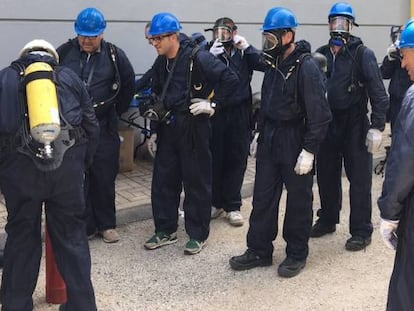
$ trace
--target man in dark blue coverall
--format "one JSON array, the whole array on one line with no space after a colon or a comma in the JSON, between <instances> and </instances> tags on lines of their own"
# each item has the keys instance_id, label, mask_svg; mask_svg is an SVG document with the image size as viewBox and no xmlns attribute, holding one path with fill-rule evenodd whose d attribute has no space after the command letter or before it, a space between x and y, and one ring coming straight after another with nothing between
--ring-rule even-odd
<instances>
[{"instance_id":1,"label":"man in dark blue coverall","mask_svg":"<svg viewBox=\"0 0 414 311\"><path fill-rule=\"evenodd\" d=\"M264 71L266 64L262 62L261 52L249 44L246 39L237 33L237 26L232 19L225 17L217 19L212 30L214 42L209 52L216 56L232 70L236 73L240 81L236 90L223 109L212 117L212 131L211 148L213 163L212 208L212 218L218 218L223 212L227 213L226 217L232 226L243 226L243 218L240 212L241 204L241 189L246 168L251 135L252 101L252 93L250 84L254 70Z\"/></svg>"},{"instance_id":2,"label":"man in dark blue coverall","mask_svg":"<svg viewBox=\"0 0 414 311\"><path fill-rule=\"evenodd\" d=\"M312 201L313 197L312 190L314 170L314 158L326 133L331 116L325 95L325 90L322 73L310 53L310 44L305 41L294 42L296 29L298 22L294 13L285 8L277 7L269 10L263 25L263 51L270 66L266 68L262 89L262 101L256 163L256 171L253 198L253 209L250 216L250 226L247 236L247 250L244 254L230 258L230 266L235 270L245 270L261 266L268 266L272 264L273 244L278 232L278 219L279 203L284 185L287 191L286 210L283 229L283 237L287 243L286 250L286 257L278 268L278 274L283 277L294 277L304 268L309 251L308 242L313 218Z\"/></svg>"},{"instance_id":3,"label":"man in dark blue coverall","mask_svg":"<svg viewBox=\"0 0 414 311\"><path fill-rule=\"evenodd\" d=\"M400 112L394 125L391 148L381 196L378 200L381 219L380 232L384 242L389 248L396 250L394 267L389 286L387 306L387 311L412 311L414 304L414 297L412 293L414 286L414 269L413 265L414 253L414 178L414 101L414 87L410 86L403 100ZM409 20L402 32L399 46L402 56L401 67L408 71L409 78L414 82L414 20Z\"/></svg>"},{"instance_id":4,"label":"man in dark blue coverall","mask_svg":"<svg viewBox=\"0 0 414 311\"><path fill-rule=\"evenodd\" d=\"M0 163L0 187L5 198L8 215L6 228L7 238L4 253L4 264L1 289L1 302L3 311L33 311L32 295L36 285L42 253L41 217L43 203L45 209L47 227L55 254L58 268L65 282L67 290L67 302L59 309L67 311L96 311L94 292L91 281L91 260L83 216L85 205L83 188L85 167L90 164L97 145L99 128L90 98L82 82L71 70L58 65L58 54L51 44L43 40L32 40L22 49L19 59L0 72ZM37 115L29 110L27 119L27 102L30 97L34 98L41 93L30 93L25 84L32 83L29 76L25 80L21 75L27 67L36 62L44 62L54 68L54 76L39 72L39 79L49 79L56 83L60 116L60 134L52 143L52 153L48 157L43 145L35 140L29 129L29 121Z\"/></svg>"},{"instance_id":5,"label":"man in dark blue coverall","mask_svg":"<svg viewBox=\"0 0 414 311\"><path fill-rule=\"evenodd\" d=\"M78 14L74 27L78 37L60 46L57 50L61 58L61 64L71 68L83 81L93 101L100 128L100 135L98 148L91 166L86 173L85 189L87 209L86 208L87 230L88 235L91 239L96 233L103 237L104 242L113 243L119 241L119 236L116 230L115 180L119 170L120 142L118 131L118 116L128 110L130 102L133 96L135 80L132 66L122 49L117 47L103 39L103 34L106 27L106 22L102 13L95 8L86 8Z\"/></svg>"},{"instance_id":6,"label":"man in dark blue coverall","mask_svg":"<svg viewBox=\"0 0 414 311\"><path fill-rule=\"evenodd\" d=\"M205 50L201 50L189 40L180 40L179 33L181 26L177 18L172 13L159 13L153 17L149 33L151 36L150 40L159 54L153 66L152 89L157 96L156 105L169 112L169 117L161 116L156 129L158 147L154 163L151 198L155 229L155 233L144 245L146 249L154 249L177 242L178 209L182 187L184 187L185 198L183 206L185 213L185 226L189 239L184 248L185 254L195 254L201 251L208 237L211 211L211 164L210 142L211 133L210 116L226 102L235 90L238 82L237 76L219 60ZM215 94L211 101L207 99L215 86Z\"/></svg>"},{"instance_id":7,"label":"man in dark blue coverall","mask_svg":"<svg viewBox=\"0 0 414 311\"><path fill-rule=\"evenodd\" d=\"M372 208L371 196L372 176L372 153L379 149L385 124L389 103L375 55L372 50L363 46L361 39L350 34L352 26L356 25L354 12L352 6L347 3L340 2L333 5L329 14L329 26L331 38L328 45L321 47L316 51L326 56L328 60L327 83L327 95L333 118L325 140L322 145L317 160L317 178L319 189L321 208L318 212L319 217L312 229L311 237L316 238L335 231L339 218L342 201L342 191L341 178L343 161L346 174L350 184L350 213L349 228L351 236L346 242L345 248L350 251L360 251L370 244L373 228L371 220ZM371 107L371 123L367 115L368 110L367 105L369 96Z\"/></svg>"}]
</instances>

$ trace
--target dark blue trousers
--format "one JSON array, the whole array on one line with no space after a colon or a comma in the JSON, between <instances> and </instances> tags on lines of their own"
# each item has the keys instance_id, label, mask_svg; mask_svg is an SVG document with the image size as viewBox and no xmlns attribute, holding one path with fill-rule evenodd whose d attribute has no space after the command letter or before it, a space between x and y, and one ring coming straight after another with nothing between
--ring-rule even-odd
<instances>
[{"instance_id":1,"label":"dark blue trousers","mask_svg":"<svg viewBox=\"0 0 414 311\"><path fill-rule=\"evenodd\" d=\"M266 123L260 134L257 153L255 181L253 199L253 208L249 219L250 225L247 237L247 247L263 258L271 258L273 253L273 243L278 233L278 225L279 203L284 185L287 192L286 208L283 229L283 237L287 243L286 250L286 255L297 260L303 260L307 258L309 251L308 244L312 223L313 214L312 205L313 196L312 192L313 178L313 172L305 175L298 175L293 171L301 148L301 139L303 131L303 126L274 127Z\"/></svg>"},{"instance_id":2,"label":"dark blue trousers","mask_svg":"<svg viewBox=\"0 0 414 311\"><path fill-rule=\"evenodd\" d=\"M209 230L211 207L211 156L209 143L211 134L210 120L207 115L193 116L189 114L180 114L175 117L175 121L169 125L163 124L159 126L157 139L157 151L154 164L151 194L152 208L156 232L162 231L168 233L177 232L178 222L178 210L181 192L183 188L185 197L183 204L185 215L185 225L186 231L190 238L203 241L208 238Z\"/></svg>"},{"instance_id":3,"label":"dark blue trousers","mask_svg":"<svg viewBox=\"0 0 414 311\"><path fill-rule=\"evenodd\" d=\"M227 212L239 210L242 204L241 197L241 191L248 157L251 131L250 124L250 106L246 104L224 109L218 112L212 119L212 134L211 147L213 166L212 203L214 207L223 209Z\"/></svg>"},{"instance_id":4,"label":"dark blue trousers","mask_svg":"<svg viewBox=\"0 0 414 311\"><path fill-rule=\"evenodd\" d=\"M317 178L321 203L321 208L318 214L322 223L328 225L333 225L339 223L339 218L342 202L342 186L341 182L342 170L342 162L344 165L346 175L350 183L349 193L350 199L350 218L349 229L352 236L356 235L364 237L371 236L373 229L371 221L372 208L371 203L372 169L372 154L368 152L365 143L366 136L369 126L369 122L365 113L362 113L360 107L356 107L340 112L333 112L333 119L330 125L326 139L322 144L317 159Z\"/></svg>"},{"instance_id":5,"label":"dark blue trousers","mask_svg":"<svg viewBox=\"0 0 414 311\"><path fill-rule=\"evenodd\" d=\"M414 218L414 195L411 193L404 203L404 207L401 214L400 221L397 233L398 237L398 243L395 257L394 266L390 281L388 293L387 306L386 311L409 311L413 309L414 301L414 297L412 294L412 290L414 286L414 267L412 263L414 258L414 232L413 228Z\"/></svg>"},{"instance_id":6,"label":"dark blue trousers","mask_svg":"<svg viewBox=\"0 0 414 311\"><path fill-rule=\"evenodd\" d=\"M108 229L112 229L116 227L115 187L116 177L119 171L120 141L116 127L109 127L106 123L100 122L100 134L98 147L93 160L92 164L86 172L85 186L86 204L85 216L87 221L87 233L89 235L97 231L102 231Z\"/></svg>"},{"instance_id":7,"label":"dark blue trousers","mask_svg":"<svg viewBox=\"0 0 414 311\"><path fill-rule=\"evenodd\" d=\"M1 290L2 311L33 311L32 295L37 281L42 252L41 224L42 204L44 204L47 226L56 258L57 265L67 286L67 302L65 311L96 311L94 292L91 281L91 260L83 215L85 206L83 189L85 153L86 145L72 147L66 153L63 162L59 168L50 172L44 172L37 169L31 159L24 155L16 153L6 157L0 165L0 186L5 198L8 215L6 228L7 238L4 253L4 263Z\"/></svg>"}]
</instances>

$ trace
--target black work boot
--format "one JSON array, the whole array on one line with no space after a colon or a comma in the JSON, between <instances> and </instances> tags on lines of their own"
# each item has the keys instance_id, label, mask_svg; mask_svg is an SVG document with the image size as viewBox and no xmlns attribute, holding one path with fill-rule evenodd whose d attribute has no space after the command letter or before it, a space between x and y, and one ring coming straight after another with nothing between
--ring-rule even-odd
<instances>
[{"instance_id":1,"label":"black work boot","mask_svg":"<svg viewBox=\"0 0 414 311\"><path fill-rule=\"evenodd\" d=\"M284 261L280 264L278 268L278 272L279 276L287 278L293 277L299 274L306 264L306 259L304 260L296 260L292 258L288 257L286 257Z\"/></svg>"},{"instance_id":2,"label":"black work boot","mask_svg":"<svg viewBox=\"0 0 414 311\"><path fill-rule=\"evenodd\" d=\"M272 257L268 258L262 258L257 255L251 250L247 249L245 253L239 256L235 256L230 259L229 262L230 265L233 270L237 270L239 271L251 269L257 267L268 266L272 265Z\"/></svg>"},{"instance_id":3,"label":"black work boot","mask_svg":"<svg viewBox=\"0 0 414 311\"><path fill-rule=\"evenodd\" d=\"M346 250L351 251L359 251L365 249L366 247L367 246L371 244L371 237L366 237L356 236L357 235L353 236L347 240L345 246Z\"/></svg>"},{"instance_id":4,"label":"black work boot","mask_svg":"<svg viewBox=\"0 0 414 311\"><path fill-rule=\"evenodd\" d=\"M320 219L318 219L311 229L310 237L316 238L321 237L327 234L332 233L336 231L336 225L328 225L321 222Z\"/></svg>"}]
</instances>

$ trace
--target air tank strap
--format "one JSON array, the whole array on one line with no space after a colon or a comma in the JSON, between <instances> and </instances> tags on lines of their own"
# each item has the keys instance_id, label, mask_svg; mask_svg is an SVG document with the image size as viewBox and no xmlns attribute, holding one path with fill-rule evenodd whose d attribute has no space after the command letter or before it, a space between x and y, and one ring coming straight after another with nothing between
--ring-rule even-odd
<instances>
[{"instance_id":1,"label":"air tank strap","mask_svg":"<svg viewBox=\"0 0 414 311\"><path fill-rule=\"evenodd\" d=\"M28 84L30 82L34 80L43 79L48 79L54 81L55 81L55 75L53 71L36 71L32 73L31 73L26 76L25 75L24 81L23 79L24 84Z\"/></svg>"}]
</instances>

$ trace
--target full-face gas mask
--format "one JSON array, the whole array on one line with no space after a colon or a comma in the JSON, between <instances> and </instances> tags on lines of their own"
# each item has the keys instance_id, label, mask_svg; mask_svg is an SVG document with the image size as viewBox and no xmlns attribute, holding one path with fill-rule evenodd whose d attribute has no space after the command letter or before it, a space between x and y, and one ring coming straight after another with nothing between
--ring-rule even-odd
<instances>
[{"instance_id":1,"label":"full-face gas mask","mask_svg":"<svg viewBox=\"0 0 414 311\"><path fill-rule=\"evenodd\" d=\"M265 57L265 61L274 67L277 58L284 54L289 47L293 40L287 44L282 45L282 36L290 30L284 29L278 29L276 30L266 31L262 33L262 49L264 53Z\"/></svg>"},{"instance_id":2,"label":"full-face gas mask","mask_svg":"<svg viewBox=\"0 0 414 311\"><path fill-rule=\"evenodd\" d=\"M232 44L233 42L233 30L229 27L225 25L221 25L213 28L213 39L216 40L216 39L224 45L222 46L228 46Z\"/></svg>"},{"instance_id":3,"label":"full-face gas mask","mask_svg":"<svg viewBox=\"0 0 414 311\"><path fill-rule=\"evenodd\" d=\"M330 37L331 37L330 41L330 45L342 47L342 46L346 45L347 42L350 36L350 32L352 28L353 23L352 20L347 17L343 16L334 16L329 19L329 25Z\"/></svg>"},{"instance_id":4,"label":"full-face gas mask","mask_svg":"<svg viewBox=\"0 0 414 311\"><path fill-rule=\"evenodd\" d=\"M227 17L221 17L215 21L213 28L204 29L204 31L212 31L213 33L213 40L214 42L217 38L220 43L222 43L225 48L230 47L233 43L233 32L238 29L237 28L237 27L232 19Z\"/></svg>"}]
</instances>

